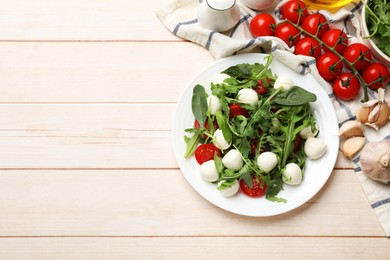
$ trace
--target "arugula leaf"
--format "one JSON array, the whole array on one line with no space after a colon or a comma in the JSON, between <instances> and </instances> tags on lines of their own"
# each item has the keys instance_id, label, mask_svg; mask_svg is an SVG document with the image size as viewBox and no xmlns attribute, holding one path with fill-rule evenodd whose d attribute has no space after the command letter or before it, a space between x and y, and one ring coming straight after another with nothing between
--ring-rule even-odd
<instances>
[{"instance_id":1,"label":"arugula leaf","mask_svg":"<svg viewBox=\"0 0 390 260\"><path fill-rule=\"evenodd\" d=\"M207 95L203 86L198 84L194 87L193 91L192 102L192 111L195 117L195 119L199 121L200 126L204 126L205 123L207 119L207 112L208 108L207 99Z\"/></svg>"},{"instance_id":2,"label":"arugula leaf","mask_svg":"<svg viewBox=\"0 0 390 260\"><path fill-rule=\"evenodd\" d=\"M230 129L227 123L225 118L220 111L217 111L215 114L218 125L222 132L224 137L228 144L232 142L232 134Z\"/></svg>"},{"instance_id":3,"label":"arugula leaf","mask_svg":"<svg viewBox=\"0 0 390 260\"><path fill-rule=\"evenodd\" d=\"M191 137L185 136L184 135L184 140L186 144L186 151L184 155L185 158L189 158L195 151L197 147L198 141L199 143L200 135L196 133Z\"/></svg>"},{"instance_id":4,"label":"arugula leaf","mask_svg":"<svg viewBox=\"0 0 390 260\"><path fill-rule=\"evenodd\" d=\"M302 88L297 86L293 86L288 90L278 95L273 101L274 102L281 105L290 106L296 106L304 104L309 102L313 102L317 100L317 99L316 95L310 92L309 92Z\"/></svg>"}]
</instances>

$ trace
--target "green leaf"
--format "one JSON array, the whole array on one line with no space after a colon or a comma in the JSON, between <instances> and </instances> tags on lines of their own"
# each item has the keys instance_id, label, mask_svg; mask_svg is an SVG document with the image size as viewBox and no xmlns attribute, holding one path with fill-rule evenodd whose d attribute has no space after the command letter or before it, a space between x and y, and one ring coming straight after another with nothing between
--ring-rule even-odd
<instances>
[{"instance_id":1,"label":"green leaf","mask_svg":"<svg viewBox=\"0 0 390 260\"><path fill-rule=\"evenodd\" d=\"M243 179L246 184L251 188L253 187L253 180L251 175L248 171L247 173L242 174L240 178Z\"/></svg>"},{"instance_id":2,"label":"green leaf","mask_svg":"<svg viewBox=\"0 0 390 260\"><path fill-rule=\"evenodd\" d=\"M196 120L198 120L199 124L203 127L207 119L207 112L208 108L207 101L207 95L203 86L202 86L198 84L194 87L193 91L192 102L192 111L194 115Z\"/></svg>"},{"instance_id":3,"label":"green leaf","mask_svg":"<svg viewBox=\"0 0 390 260\"><path fill-rule=\"evenodd\" d=\"M222 73L226 74L232 77L244 79L242 78L251 78L252 76L252 72L251 72L249 64L237 64L239 65L232 66L221 72Z\"/></svg>"},{"instance_id":4,"label":"green leaf","mask_svg":"<svg viewBox=\"0 0 390 260\"><path fill-rule=\"evenodd\" d=\"M185 158L189 158L195 151L200 138L199 134L194 134L192 137L184 136L184 140L186 144L186 151L184 155Z\"/></svg>"},{"instance_id":5,"label":"green leaf","mask_svg":"<svg viewBox=\"0 0 390 260\"><path fill-rule=\"evenodd\" d=\"M286 203L287 201L286 199L273 196L267 196L266 199L273 202Z\"/></svg>"},{"instance_id":6,"label":"green leaf","mask_svg":"<svg viewBox=\"0 0 390 260\"><path fill-rule=\"evenodd\" d=\"M302 88L297 86L293 86L293 87L286 91L279 94L272 102L276 103L280 105L291 106L296 106L316 101L317 99L316 95Z\"/></svg>"},{"instance_id":7,"label":"green leaf","mask_svg":"<svg viewBox=\"0 0 390 260\"><path fill-rule=\"evenodd\" d=\"M222 114L221 111L217 111L215 114L216 118L219 128L222 132L224 137L228 144L232 142L232 133L227 123L225 118Z\"/></svg>"}]
</instances>

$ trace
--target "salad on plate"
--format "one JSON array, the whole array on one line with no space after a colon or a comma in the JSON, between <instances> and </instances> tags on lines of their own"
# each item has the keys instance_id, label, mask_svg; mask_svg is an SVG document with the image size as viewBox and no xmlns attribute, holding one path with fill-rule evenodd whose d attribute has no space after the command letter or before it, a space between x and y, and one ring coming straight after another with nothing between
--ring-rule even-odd
<instances>
[{"instance_id":1,"label":"salad on plate","mask_svg":"<svg viewBox=\"0 0 390 260\"><path fill-rule=\"evenodd\" d=\"M271 69L272 55L267 55L265 64L255 63L242 63L228 67L208 86L196 85L193 89L191 103L191 110L195 119L193 127L186 129L184 138L186 145L185 158L190 158L194 156L198 164L199 178L206 182L214 183L216 188L223 197L230 197L240 192L252 198L264 196L267 200L278 202L286 202L288 198L277 196L285 185L298 185L304 180L306 159L317 160L326 153L327 147L325 143L316 137L319 131L315 118L310 108L310 104L318 99L315 94L300 87L289 77L274 74Z\"/></svg>"}]
</instances>

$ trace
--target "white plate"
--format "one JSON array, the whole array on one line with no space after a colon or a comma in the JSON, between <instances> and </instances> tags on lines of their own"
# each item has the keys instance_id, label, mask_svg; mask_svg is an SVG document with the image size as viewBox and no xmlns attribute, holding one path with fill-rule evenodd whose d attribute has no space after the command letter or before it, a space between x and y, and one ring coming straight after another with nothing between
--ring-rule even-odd
<instances>
[{"instance_id":1,"label":"white plate","mask_svg":"<svg viewBox=\"0 0 390 260\"><path fill-rule=\"evenodd\" d=\"M287 67L280 62L274 59L270 67L273 73L290 77L295 84L317 95L317 101L311 104L311 108L320 130L318 138L327 144L328 148L326 154L318 160L307 160L304 179L300 185L296 186L284 185L284 189L277 196L287 199L287 203L280 203L268 201L264 198L250 198L240 192L233 197L227 198L223 197L217 189L215 184L205 182L200 177L198 172L199 166L194 157L187 159L183 156L186 149L186 145L184 141L185 129L193 127L194 119L191 108L191 101L193 89L196 84L200 84L204 86L206 90L209 90L210 82L214 81L220 72L231 66L242 63L260 63L265 64L264 58L265 54L243 54L222 59L217 61L204 70L199 74L188 84L177 105L173 127L173 145L176 158L183 175L195 190L208 201L221 208L241 215L254 216L268 216L281 214L292 210L300 206L309 200L321 189L328 179L334 167L338 153L339 142L338 133L338 124L335 112L331 102L326 93L311 75L300 75Z\"/></svg>"}]
</instances>

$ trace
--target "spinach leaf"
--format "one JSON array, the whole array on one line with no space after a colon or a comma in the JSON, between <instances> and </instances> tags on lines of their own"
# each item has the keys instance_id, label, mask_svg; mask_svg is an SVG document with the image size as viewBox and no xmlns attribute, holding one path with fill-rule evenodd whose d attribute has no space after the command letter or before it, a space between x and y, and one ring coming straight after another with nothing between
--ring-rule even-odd
<instances>
[{"instance_id":1,"label":"spinach leaf","mask_svg":"<svg viewBox=\"0 0 390 260\"><path fill-rule=\"evenodd\" d=\"M234 77L240 79L245 79L245 78L249 79L252 77L252 73L250 69L250 65L248 64L237 64L239 65L232 66L221 72L221 73L226 74L232 77Z\"/></svg>"},{"instance_id":2,"label":"spinach leaf","mask_svg":"<svg viewBox=\"0 0 390 260\"><path fill-rule=\"evenodd\" d=\"M200 126L204 126L205 123L207 119L207 112L208 108L207 99L207 95L203 86L202 86L198 84L194 87L193 91L192 102L192 111L196 119L199 122Z\"/></svg>"},{"instance_id":3,"label":"spinach leaf","mask_svg":"<svg viewBox=\"0 0 390 260\"><path fill-rule=\"evenodd\" d=\"M228 144L232 142L232 133L225 118L220 111L217 111L215 114L216 118L219 128L222 132L224 137Z\"/></svg>"},{"instance_id":4,"label":"spinach leaf","mask_svg":"<svg viewBox=\"0 0 390 260\"><path fill-rule=\"evenodd\" d=\"M296 106L304 104L309 102L313 102L317 100L317 99L316 95L310 92L309 92L302 88L297 86L293 86L288 90L279 94L273 101L274 102L280 105L291 106Z\"/></svg>"},{"instance_id":5,"label":"spinach leaf","mask_svg":"<svg viewBox=\"0 0 390 260\"><path fill-rule=\"evenodd\" d=\"M186 144L186 151L184 155L185 158L189 158L195 151L197 147L198 141L199 143L200 135L197 133L195 133L192 137L184 136L184 140Z\"/></svg>"}]
</instances>

